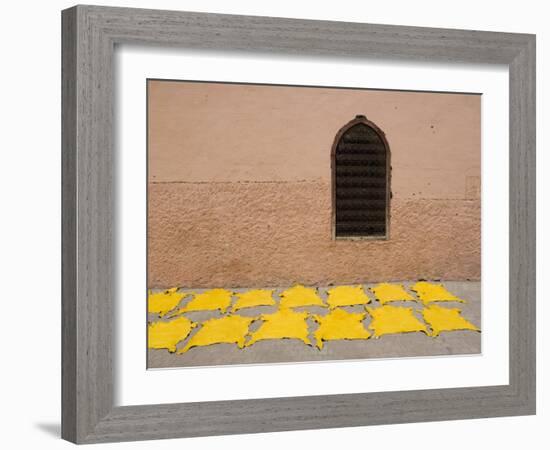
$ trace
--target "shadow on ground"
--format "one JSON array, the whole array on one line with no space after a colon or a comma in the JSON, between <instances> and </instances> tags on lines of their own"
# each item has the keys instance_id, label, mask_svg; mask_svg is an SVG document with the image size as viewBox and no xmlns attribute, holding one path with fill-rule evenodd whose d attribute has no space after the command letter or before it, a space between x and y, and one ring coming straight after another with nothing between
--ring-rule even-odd
<instances>
[{"instance_id":1,"label":"shadow on ground","mask_svg":"<svg viewBox=\"0 0 550 450\"><path fill-rule=\"evenodd\" d=\"M37 428L46 434L50 435L51 437L60 438L61 436L61 427L60 423L38 423L34 425L37 427L35 428Z\"/></svg>"}]
</instances>

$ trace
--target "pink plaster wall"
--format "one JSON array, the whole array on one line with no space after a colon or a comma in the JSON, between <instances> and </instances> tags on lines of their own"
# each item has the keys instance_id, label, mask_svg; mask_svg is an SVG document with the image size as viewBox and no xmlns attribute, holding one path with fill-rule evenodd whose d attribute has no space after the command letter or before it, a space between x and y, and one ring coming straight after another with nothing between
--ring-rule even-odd
<instances>
[{"instance_id":1,"label":"pink plaster wall","mask_svg":"<svg viewBox=\"0 0 550 450\"><path fill-rule=\"evenodd\" d=\"M148 284L157 287L178 285L194 287L269 285L284 285L296 282L317 284L423 278L480 279L480 95L420 93L407 92L149 81L149 137ZM389 241L336 242L331 239L330 170L330 151L336 131L357 114L363 114L385 131L392 153L392 171L391 236Z\"/></svg>"}]
</instances>

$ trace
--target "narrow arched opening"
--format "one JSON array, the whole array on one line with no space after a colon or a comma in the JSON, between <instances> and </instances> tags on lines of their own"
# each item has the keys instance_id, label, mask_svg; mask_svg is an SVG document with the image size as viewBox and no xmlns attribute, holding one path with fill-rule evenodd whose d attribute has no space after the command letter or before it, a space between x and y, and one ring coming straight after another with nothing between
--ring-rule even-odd
<instances>
[{"instance_id":1,"label":"narrow arched opening","mask_svg":"<svg viewBox=\"0 0 550 450\"><path fill-rule=\"evenodd\" d=\"M332 195L333 239L389 239L390 199L390 151L384 132L362 115L358 115L338 131L332 149Z\"/></svg>"}]
</instances>

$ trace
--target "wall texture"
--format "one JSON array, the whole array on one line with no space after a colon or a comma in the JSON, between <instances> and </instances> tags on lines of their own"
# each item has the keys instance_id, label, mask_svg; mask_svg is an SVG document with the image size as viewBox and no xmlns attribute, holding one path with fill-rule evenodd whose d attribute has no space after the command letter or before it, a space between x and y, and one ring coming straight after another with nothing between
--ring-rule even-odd
<instances>
[{"instance_id":1,"label":"wall texture","mask_svg":"<svg viewBox=\"0 0 550 450\"><path fill-rule=\"evenodd\" d=\"M480 95L451 94L156 81L149 81L148 278L148 286L231 287L286 285L295 282L317 284L425 278L480 279L481 210L480 205ZM357 114L364 114L384 131L390 146L392 161L391 235L389 241L332 241L331 236L330 152L336 132Z\"/></svg>"}]
</instances>

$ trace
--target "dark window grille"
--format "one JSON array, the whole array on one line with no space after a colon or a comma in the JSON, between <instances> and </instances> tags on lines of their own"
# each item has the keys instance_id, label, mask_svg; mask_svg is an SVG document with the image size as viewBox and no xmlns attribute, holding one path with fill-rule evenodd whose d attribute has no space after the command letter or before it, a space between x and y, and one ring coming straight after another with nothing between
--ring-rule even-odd
<instances>
[{"instance_id":1,"label":"dark window grille","mask_svg":"<svg viewBox=\"0 0 550 450\"><path fill-rule=\"evenodd\" d=\"M333 183L333 229L335 238L377 238L384 239L388 237L389 189L389 150L383 133L363 116L358 116L338 132L332 151Z\"/></svg>"}]
</instances>

